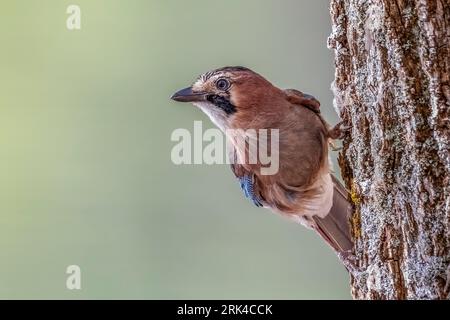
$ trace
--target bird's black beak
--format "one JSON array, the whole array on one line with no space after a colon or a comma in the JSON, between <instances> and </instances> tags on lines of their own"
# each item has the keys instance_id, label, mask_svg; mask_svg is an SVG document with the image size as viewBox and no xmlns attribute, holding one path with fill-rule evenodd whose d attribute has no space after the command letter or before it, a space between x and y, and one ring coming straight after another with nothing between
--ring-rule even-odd
<instances>
[{"instance_id":1,"label":"bird's black beak","mask_svg":"<svg viewBox=\"0 0 450 320\"><path fill-rule=\"evenodd\" d=\"M202 92L193 92L191 87L189 87L178 91L171 96L171 99L180 102L197 102L206 101L207 95L206 93Z\"/></svg>"}]
</instances>

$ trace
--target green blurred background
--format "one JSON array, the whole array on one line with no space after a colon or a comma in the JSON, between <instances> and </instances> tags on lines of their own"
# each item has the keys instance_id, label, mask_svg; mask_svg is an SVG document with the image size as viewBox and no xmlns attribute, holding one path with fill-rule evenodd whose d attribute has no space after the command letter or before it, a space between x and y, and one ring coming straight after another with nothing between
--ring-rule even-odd
<instances>
[{"instance_id":1,"label":"green blurred background","mask_svg":"<svg viewBox=\"0 0 450 320\"><path fill-rule=\"evenodd\" d=\"M325 46L330 29L328 1L268 0L187 1L89 0L9 0L0 3L0 34L2 39L0 57L0 298L59 298L63 299L98 298L166 298L345 299L350 297L347 274L332 252L314 233L253 205L246 200L227 165L173 165L170 158L172 131L177 128L193 128L193 120L205 120L204 127L212 125L200 111L189 105L176 104L168 99L174 91L189 84L199 73L225 65L244 65L259 72L281 87L294 87L315 95L321 100L325 117L332 123L337 121L329 88L333 78L333 56ZM72 264L80 265L82 272L82 289L71 291L66 288L66 267ZM70 3L81 6L81 30L69 31L66 27L66 8Z\"/></svg>"}]
</instances>

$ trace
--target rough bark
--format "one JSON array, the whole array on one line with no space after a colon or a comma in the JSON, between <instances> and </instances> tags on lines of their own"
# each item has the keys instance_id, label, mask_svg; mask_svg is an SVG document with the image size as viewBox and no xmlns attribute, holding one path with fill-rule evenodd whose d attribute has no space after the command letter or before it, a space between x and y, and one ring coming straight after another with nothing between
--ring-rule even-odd
<instances>
[{"instance_id":1,"label":"rough bark","mask_svg":"<svg viewBox=\"0 0 450 320\"><path fill-rule=\"evenodd\" d=\"M450 126L449 122L450 96L450 0L331 0L332 33L329 39L329 47L334 50L336 70L335 80L332 86L335 95L334 106L343 121L352 127L350 136L344 140L344 146L339 159L343 177L357 208L351 221L355 245L355 254L359 268L351 275L352 295L359 299L448 299L450 282L449 214L450 208Z\"/></svg>"}]
</instances>

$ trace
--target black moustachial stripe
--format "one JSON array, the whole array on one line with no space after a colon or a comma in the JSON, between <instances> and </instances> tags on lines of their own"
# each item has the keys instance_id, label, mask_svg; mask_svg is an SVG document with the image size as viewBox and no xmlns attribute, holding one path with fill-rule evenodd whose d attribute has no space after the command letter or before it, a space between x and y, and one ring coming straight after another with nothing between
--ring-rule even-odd
<instances>
[{"instance_id":1,"label":"black moustachial stripe","mask_svg":"<svg viewBox=\"0 0 450 320\"><path fill-rule=\"evenodd\" d=\"M224 97L217 95L208 95L207 98L208 101L221 109L228 115L230 115L236 112L236 108L229 100Z\"/></svg>"}]
</instances>

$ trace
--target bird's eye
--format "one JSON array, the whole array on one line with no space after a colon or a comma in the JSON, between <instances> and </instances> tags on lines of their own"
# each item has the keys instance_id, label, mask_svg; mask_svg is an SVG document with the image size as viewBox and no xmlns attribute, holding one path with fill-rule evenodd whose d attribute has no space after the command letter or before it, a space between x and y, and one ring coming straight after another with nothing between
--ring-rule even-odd
<instances>
[{"instance_id":1,"label":"bird's eye","mask_svg":"<svg viewBox=\"0 0 450 320\"><path fill-rule=\"evenodd\" d=\"M227 90L230 86L230 82L228 80L221 78L223 79L218 79L216 82L216 86L219 90L223 91Z\"/></svg>"}]
</instances>

